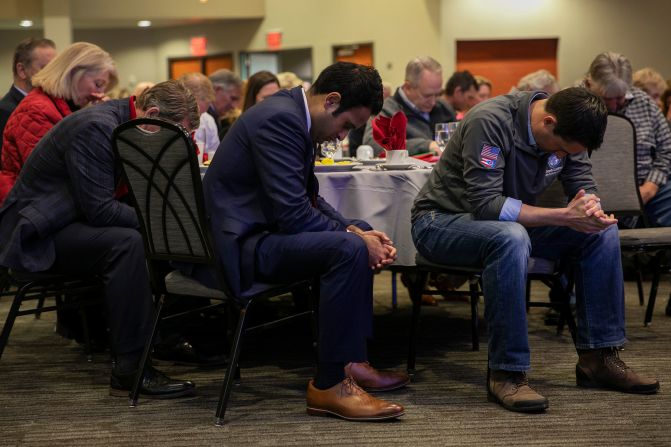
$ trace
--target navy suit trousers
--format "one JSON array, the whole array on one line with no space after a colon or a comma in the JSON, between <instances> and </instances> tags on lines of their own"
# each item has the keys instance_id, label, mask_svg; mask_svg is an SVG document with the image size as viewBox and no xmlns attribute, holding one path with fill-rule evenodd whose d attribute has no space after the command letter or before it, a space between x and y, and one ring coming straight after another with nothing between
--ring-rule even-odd
<instances>
[{"instance_id":1,"label":"navy suit trousers","mask_svg":"<svg viewBox=\"0 0 671 447\"><path fill-rule=\"evenodd\" d=\"M361 362L367 360L366 344L372 333L372 296L373 272L368 265L368 250L362 238L352 233L341 231L326 231L324 232L308 232L291 235L271 234L263 238L258 244L256 250L256 279L265 282L280 283L316 277L320 277L319 318L319 333L318 346L320 362Z\"/></svg>"}]
</instances>

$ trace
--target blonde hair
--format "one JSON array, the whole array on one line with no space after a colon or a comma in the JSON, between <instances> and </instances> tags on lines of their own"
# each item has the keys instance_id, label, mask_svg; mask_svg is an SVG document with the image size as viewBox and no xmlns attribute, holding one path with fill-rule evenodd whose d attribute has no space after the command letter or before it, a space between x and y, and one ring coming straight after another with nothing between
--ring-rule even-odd
<instances>
[{"instance_id":1,"label":"blonde hair","mask_svg":"<svg viewBox=\"0 0 671 447\"><path fill-rule=\"evenodd\" d=\"M187 88L191 90L197 100L199 101L210 102L215 100L215 92L211 80L204 74L196 72L186 73L180 76L179 80L185 84Z\"/></svg>"},{"instance_id":2,"label":"blonde hair","mask_svg":"<svg viewBox=\"0 0 671 447\"><path fill-rule=\"evenodd\" d=\"M78 81L86 74L105 71L109 74L109 81L106 87L106 92L115 87L118 82L117 70L114 62L109 54L96 45L85 42L77 42L68 47L56 57L32 78L32 82L35 87L39 87L46 93L51 96L72 100L76 98Z\"/></svg>"},{"instance_id":3,"label":"blonde hair","mask_svg":"<svg viewBox=\"0 0 671 447\"><path fill-rule=\"evenodd\" d=\"M587 77L589 81L595 84L595 88L601 95L606 97L623 95L628 92L632 84L632 69L630 61L622 54L611 52L605 52L596 56L590 66Z\"/></svg>"},{"instance_id":4,"label":"blonde hair","mask_svg":"<svg viewBox=\"0 0 671 447\"><path fill-rule=\"evenodd\" d=\"M295 73L291 72L281 72L276 75L281 89L290 89L295 87L302 86L303 82Z\"/></svg>"},{"instance_id":5,"label":"blonde hair","mask_svg":"<svg viewBox=\"0 0 671 447\"><path fill-rule=\"evenodd\" d=\"M660 73L651 68L647 67L636 71L633 75L633 85L650 94L655 87L660 92L664 92L667 88L667 83Z\"/></svg>"},{"instance_id":6,"label":"blonde hair","mask_svg":"<svg viewBox=\"0 0 671 447\"><path fill-rule=\"evenodd\" d=\"M491 91L492 87L492 82L487 78L483 76L479 75L474 75L478 89L483 85L487 85L490 89Z\"/></svg>"},{"instance_id":7,"label":"blonde hair","mask_svg":"<svg viewBox=\"0 0 671 447\"><path fill-rule=\"evenodd\" d=\"M191 90L182 82L177 80L169 80L158 84L143 91L136 99L136 104L140 109L145 111L152 107L158 107L158 117L167 120L171 122L180 124L184 119L188 119L190 130L194 130L198 128L200 123L200 115L195 97Z\"/></svg>"}]
</instances>

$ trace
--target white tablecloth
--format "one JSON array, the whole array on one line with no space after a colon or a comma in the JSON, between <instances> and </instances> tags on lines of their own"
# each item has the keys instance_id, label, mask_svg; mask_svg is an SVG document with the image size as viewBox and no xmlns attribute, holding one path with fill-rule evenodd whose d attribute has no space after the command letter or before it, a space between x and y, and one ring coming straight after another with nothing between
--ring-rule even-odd
<instances>
[{"instance_id":1,"label":"white tablecloth","mask_svg":"<svg viewBox=\"0 0 671 447\"><path fill-rule=\"evenodd\" d=\"M415 197L428 178L431 169L416 169L399 171L374 171L368 170L340 172L322 172L316 173L319 183L320 195L345 217L365 220L375 229L383 231L393 240L398 252L398 258L395 265L410 266L414 265L416 251L410 234L410 213Z\"/></svg>"}]
</instances>

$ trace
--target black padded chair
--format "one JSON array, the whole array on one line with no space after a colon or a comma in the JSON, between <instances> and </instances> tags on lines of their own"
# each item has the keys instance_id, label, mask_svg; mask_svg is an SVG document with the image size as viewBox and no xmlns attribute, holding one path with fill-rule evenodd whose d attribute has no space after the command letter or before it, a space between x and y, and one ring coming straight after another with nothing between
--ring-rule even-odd
<instances>
[{"instance_id":1,"label":"black padded chair","mask_svg":"<svg viewBox=\"0 0 671 447\"><path fill-rule=\"evenodd\" d=\"M80 313L87 360L92 362L92 353L85 308L96 303L90 296L102 293L102 281L97 277L86 277L46 272L22 272L2 267L0 273L4 296L13 296L13 300L0 336L0 360L8 342L9 336L17 317L27 315L35 315L37 319L41 313L56 310L65 306L76 308ZM46 298L55 298L55 304L46 306L44 304ZM34 304L31 306L23 306L26 304Z\"/></svg>"},{"instance_id":2,"label":"black padded chair","mask_svg":"<svg viewBox=\"0 0 671 447\"><path fill-rule=\"evenodd\" d=\"M652 258L651 263L653 276L644 321L646 326L651 323L659 283L661 275L668 266L664 265L671 248L671 227L651 227L644 210L640 197L636 172L636 133L632 122L623 116L610 113L602 147L591 153L592 172L597 184L602 207L607 213L614 213L618 216L633 216L640 220L644 228L619 229L621 249L624 255L649 254ZM642 304L641 274L639 269L639 296ZM643 268L638 263L638 269Z\"/></svg>"},{"instance_id":3,"label":"black padded chair","mask_svg":"<svg viewBox=\"0 0 671 447\"><path fill-rule=\"evenodd\" d=\"M130 395L130 406L137 405L140 384L155 338L165 296L181 298L204 298L237 308L239 316L230 353L226 374L215 416L215 425L222 425L232 387L238 372L238 362L243 335L289 322L297 317L314 316L313 308L273 322L247 328L247 317L250 306L259 299L274 297L311 285L308 281L283 285L254 283L250 289L238 296L233 294L214 250L211 232L205 213L200 171L193 141L182 127L161 120L142 118L123 123L112 135L113 146L119 161L137 212L144 241L147 259L155 293L159 296L156 315L151 335L147 341L141 362L142 366ZM166 262L199 265L211 268L220 284L218 289L210 288L175 269L163 278L155 265ZM316 322L312 319L313 336L316 331Z\"/></svg>"}]
</instances>

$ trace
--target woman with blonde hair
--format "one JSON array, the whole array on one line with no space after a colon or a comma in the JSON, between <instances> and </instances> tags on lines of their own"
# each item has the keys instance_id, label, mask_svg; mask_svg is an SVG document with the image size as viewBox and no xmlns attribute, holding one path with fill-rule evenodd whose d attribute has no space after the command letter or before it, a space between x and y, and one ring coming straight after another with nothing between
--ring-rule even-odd
<instances>
[{"instance_id":1,"label":"woman with blonde hair","mask_svg":"<svg viewBox=\"0 0 671 447\"><path fill-rule=\"evenodd\" d=\"M34 88L21 102L9 118L3 134L2 169L0 173L0 205L13 186L24 163L41 138L58 122L75 111L89 104L105 100L105 93L113 88L118 82L116 67L109 54L94 44L83 42L77 42L68 47L32 78Z\"/></svg>"}]
</instances>

